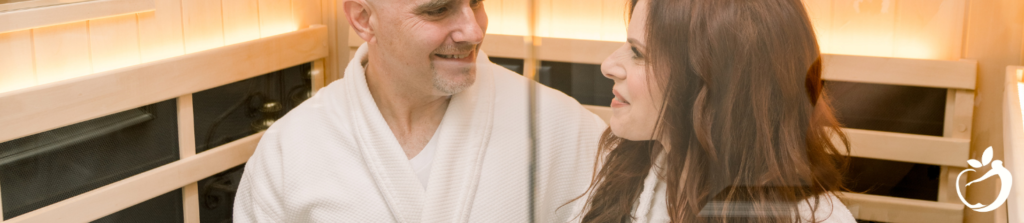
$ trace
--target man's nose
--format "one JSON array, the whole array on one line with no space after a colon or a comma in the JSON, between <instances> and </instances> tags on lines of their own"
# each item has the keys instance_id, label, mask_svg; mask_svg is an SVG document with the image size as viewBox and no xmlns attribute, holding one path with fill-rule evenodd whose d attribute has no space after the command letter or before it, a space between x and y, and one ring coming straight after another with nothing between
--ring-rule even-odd
<instances>
[{"instance_id":1,"label":"man's nose","mask_svg":"<svg viewBox=\"0 0 1024 223\"><path fill-rule=\"evenodd\" d=\"M456 29L452 34L452 38L454 42L463 42L473 44L478 44L482 42L484 36L484 32L476 18L476 12L469 6L462 7L462 11L454 21Z\"/></svg>"}]
</instances>

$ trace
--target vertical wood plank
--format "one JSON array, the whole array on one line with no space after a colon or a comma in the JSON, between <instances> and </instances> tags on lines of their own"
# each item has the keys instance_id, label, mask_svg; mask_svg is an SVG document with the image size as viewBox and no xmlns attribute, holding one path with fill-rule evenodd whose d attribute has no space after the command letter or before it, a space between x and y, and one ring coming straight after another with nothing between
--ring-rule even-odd
<instances>
[{"instance_id":1,"label":"vertical wood plank","mask_svg":"<svg viewBox=\"0 0 1024 223\"><path fill-rule=\"evenodd\" d=\"M344 13L342 8L344 4L339 4L333 0L322 0L322 14L324 23L332 28L328 28L328 46L330 47L328 59L325 63L325 81L324 86L328 85L332 82L339 79L344 76L344 71L348 63L349 58L347 53L349 48L347 45L348 37L350 28L346 18L342 16Z\"/></svg>"},{"instance_id":2,"label":"vertical wood plank","mask_svg":"<svg viewBox=\"0 0 1024 223\"><path fill-rule=\"evenodd\" d=\"M895 30L894 57L929 59L954 60L960 59L960 51L962 44L964 15L966 4L965 0L899 0L897 7L897 16Z\"/></svg>"},{"instance_id":3,"label":"vertical wood plank","mask_svg":"<svg viewBox=\"0 0 1024 223\"><path fill-rule=\"evenodd\" d=\"M485 11L488 17L488 25L486 33L491 34L506 34L504 31L503 20L504 22L503 11L503 0L487 0L483 2Z\"/></svg>"},{"instance_id":4,"label":"vertical wood plank","mask_svg":"<svg viewBox=\"0 0 1024 223\"><path fill-rule=\"evenodd\" d=\"M537 3L535 15L537 21L534 28L534 35L538 37L553 37L552 30L554 26L553 21L553 0L534 0L536 5Z\"/></svg>"},{"instance_id":5,"label":"vertical wood plank","mask_svg":"<svg viewBox=\"0 0 1024 223\"><path fill-rule=\"evenodd\" d=\"M43 84L75 77L92 73L92 69L89 48L89 44L88 25L86 21L83 21L38 28L33 31L33 41L35 65L37 84Z\"/></svg>"},{"instance_id":6,"label":"vertical wood plank","mask_svg":"<svg viewBox=\"0 0 1024 223\"><path fill-rule=\"evenodd\" d=\"M226 45L237 43L260 38L260 29L258 4L258 0L222 0L223 11L224 41Z\"/></svg>"},{"instance_id":7,"label":"vertical wood plank","mask_svg":"<svg viewBox=\"0 0 1024 223\"><path fill-rule=\"evenodd\" d=\"M139 44L142 62L147 62L185 54L183 36L181 0L155 0L155 4L156 10L152 12L138 13L139 31Z\"/></svg>"},{"instance_id":8,"label":"vertical wood plank","mask_svg":"<svg viewBox=\"0 0 1024 223\"><path fill-rule=\"evenodd\" d=\"M560 38L569 38L573 36L575 29L571 25L574 21L575 16L572 9L574 0L550 0L550 18L548 22L550 25L550 33L549 37Z\"/></svg>"},{"instance_id":9,"label":"vertical wood plank","mask_svg":"<svg viewBox=\"0 0 1024 223\"><path fill-rule=\"evenodd\" d=\"M33 86L36 84L36 79L35 72L33 67L32 30L24 30L5 33L0 33L0 64L0 93L8 91Z\"/></svg>"},{"instance_id":10,"label":"vertical wood plank","mask_svg":"<svg viewBox=\"0 0 1024 223\"><path fill-rule=\"evenodd\" d=\"M177 116L178 126L179 148L180 159L186 159L196 154L195 143L194 115L193 110L193 98L191 94L181 96L177 100ZM200 223L199 206L199 195L197 183L191 183L182 188L184 223Z\"/></svg>"},{"instance_id":11,"label":"vertical wood plank","mask_svg":"<svg viewBox=\"0 0 1024 223\"><path fill-rule=\"evenodd\" d=\"M603 0L602 5L601 18L601 40L608 41L614 41L625 42L627 38L626 35L626 30L628 18L627 6L628 2L623 0Z\"/></svg>"},{"instance_id":12,"label":"vertical wood plank","mask_svg":"<svg viewBox=\"0 0 1024 223\"><path fill-rule=\"evenodd\" d=\"M297 25L297 28L302 29L314 24L324 24L322 18L321 13L322 13L321 9L322 5L321 0L292 0L292 6L294 19Z\"/></svg>"},{"instance_id":13,"label":"vertical wood plank","mask_svg":"<svg viewBox=\"0 0 1024 223\"><path fill-rule=\"evenodd\" d=\"M810 19L815 32L820 49L823 52L830 52L831 36L830 38L832 23L833 0L802 0L802 1Z\"/></svg>"},{"instance_id":14,"label":"vertical wood plank","mask_svg":"<svg viewBox=\"0 0 1024 223\"><path fill-rule=\"evenodd\" d=\"M296 30L297 28L292 15L291 2L290 0L258 0L259 10L261 37L265 37L283 33Z\"/></svg>"},{"instance_id":15,"label":"vertical wood plank","mask_svg":"<svg viewBox=\"0 0 1024 223\"><path fill-rule=\"evenodd\" d=\"M524 36L529 35L528 25L529 21L528 14L528 0L503 0L502 13L503 18L502 27L504 33L508 35L517 35Z\"/></svg>"},{"instance_id":16,"label":"vertical wood plank","mask_svg":"<svg viewBox=\"0 0 1024 223\"><path fill-rule=\"evenodd\" d=\"M325 86L324 64L325 60L324 59L320 59L314 61L312 65L312 69L310 70L312 93L316 92L320 89Z\"/></svg>"},{"instance_id":17,"label":"vertical wood plank","mask_svg":"<svg viewBox=\"0 0 1024 223\"><path fill-rule=\"evenodd\" d=\"M138 28L137 18L135 14L125 15L89 20L89 37L93 71L100 72L137 64L139 63L141 59L139 47Z\"/></svg>"},{"instance_id":18,"label":"vertical wood plank","mask_svg":"<svg viewBox=\"0 0 1024 223\"><path fill-rule=\"evenodd\" d=\"M191 53L213 48L219 47L224 45L224 31L222 15L222 6L220 1L202 0L181 0L182 12L183 33L186 53Z\"/></svg>"},{"instance_id":19,"label":"vertical wood plank","mask_svg":"<svg viewBox=\"0 0 1024 223\"><path fill-rule=\"evenodd\" d=\"M892 57L894 44L894 34L896 7L896 0L835 0L833 4L833 19L829 41L836 44L831 44L829 53L871 56Z\"/></svg>"}]
</instances>

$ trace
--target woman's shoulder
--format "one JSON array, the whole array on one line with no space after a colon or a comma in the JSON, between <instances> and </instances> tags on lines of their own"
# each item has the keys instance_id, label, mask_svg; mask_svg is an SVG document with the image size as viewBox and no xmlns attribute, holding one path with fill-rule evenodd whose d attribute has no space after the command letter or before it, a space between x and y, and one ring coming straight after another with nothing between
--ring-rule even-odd
<instances>
[{"instance_id":1,"label":"woman's shoulder","mask_svg":"<svg viewBox=\"0 0 1024 223\"><path fill-rule=\"evenodd\" d=\"M855 223L856 221L852 214L836 195L830 192L806 199L798 205L798 209L801 220L800 222L831 223Z\"/></svg>"}]
</instances>

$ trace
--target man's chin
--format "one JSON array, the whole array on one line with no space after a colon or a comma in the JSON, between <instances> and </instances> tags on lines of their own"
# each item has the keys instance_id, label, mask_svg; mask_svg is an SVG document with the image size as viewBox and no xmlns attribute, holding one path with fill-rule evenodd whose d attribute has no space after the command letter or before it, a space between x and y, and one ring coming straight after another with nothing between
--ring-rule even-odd
<instances>
[{"instance_id":1,"label":"man's chin","mask_svg":"<svg viewBox=\"0 0 1024 223\"><path fill-rule=\"evenodd\" d=\"M434 83L433 83L436 90L444 94L449 95L453 95L463 91L468 88L474 84L476 75L475 71L471 70L467 72L447 73L441 73L439 72L435 74Z\"/></svg>"}]
</instances>

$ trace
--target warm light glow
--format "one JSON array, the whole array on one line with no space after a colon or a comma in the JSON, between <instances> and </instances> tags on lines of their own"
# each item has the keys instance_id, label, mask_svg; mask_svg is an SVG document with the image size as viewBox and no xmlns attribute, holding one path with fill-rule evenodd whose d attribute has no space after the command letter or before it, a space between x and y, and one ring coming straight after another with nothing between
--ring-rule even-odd
<instances>
[{"instance_id":1,"label":"warm light glow","mask_svg":"<svg viewBox=\"0 0 1024 223\"><path fill-rule=\"evenodd\" d=\"M1016 72L1016 77L1018 82L1024 82L1024 69L1017 69Z\"/></svg>"}]
</instances>

